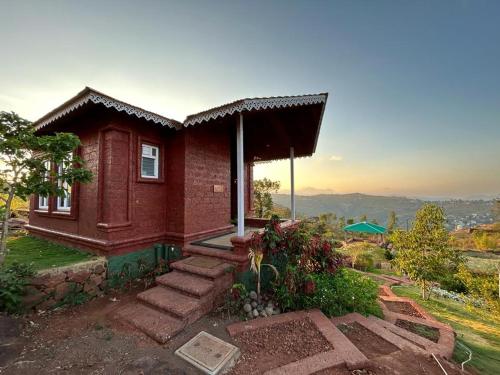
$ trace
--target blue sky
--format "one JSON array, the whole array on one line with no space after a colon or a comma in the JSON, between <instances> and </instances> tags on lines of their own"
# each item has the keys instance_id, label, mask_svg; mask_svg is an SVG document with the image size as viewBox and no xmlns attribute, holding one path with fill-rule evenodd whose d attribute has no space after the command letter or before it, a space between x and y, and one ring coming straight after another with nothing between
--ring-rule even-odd
<instances>
[{"instance_id":1,"label":"blue sky","mask_svg":"<svg viewBox=\"0 0 500 375\"><path fill-rule=\"evenodd\" d=\"M109 1L0 1L2 49L0 75L0 110L13 110L25 117L34 120L75 94L87 85L131 103L180 120L190 114L243 97L329 92L330 96L315 157L296 161L296 184L299 192L359 192L388 195L463 197L500 194L500 1L444 1L247 1L178 1L113 2ZM281 180L284 192L289 188L287 161L256 166L255 176Z\"/></svg>"}]
</instances>

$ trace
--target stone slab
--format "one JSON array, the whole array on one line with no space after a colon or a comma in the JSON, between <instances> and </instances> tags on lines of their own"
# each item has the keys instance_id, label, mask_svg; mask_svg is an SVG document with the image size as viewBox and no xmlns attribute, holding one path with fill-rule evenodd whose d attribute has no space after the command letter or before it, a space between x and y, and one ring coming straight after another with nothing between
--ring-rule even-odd
<instances>
[{"instance_id":1,"label":"stone slab","mask_svg":"<svg viewBox=\"0 0 500 375\"><path fill-rule=\"evenodd\" d=\"M129 304L117 312L116 315L134 327L140 330L158 342L165 343L172 337L181 331L185 326L182 321L141 304Z\"/></svg>"},{"instance_id":2,"label":"stone slab","mask_svg":"<svg viewBox=\"0 0 500 375\"><path fill-rule=\"evenodd\" d=\"M228 369L235 363L240 354L239 348L212 335L203 330L174 352L180 357L206 374L213 375L219 374Z\"/></svg>"},{"instance_id":3,"label":"stone slab","mask_svg":"<svg viewBox=\"0 0 500 375\"><path fill-rule=\"evenodd\" d=\"M214 287L214 283L211 281L194 275L181 272L177 271L173 271L165 274L156 278L157 283L171 288L180 290L183 292L199 297L204 296L210 292Z\"/></svg>"}]
</instances>

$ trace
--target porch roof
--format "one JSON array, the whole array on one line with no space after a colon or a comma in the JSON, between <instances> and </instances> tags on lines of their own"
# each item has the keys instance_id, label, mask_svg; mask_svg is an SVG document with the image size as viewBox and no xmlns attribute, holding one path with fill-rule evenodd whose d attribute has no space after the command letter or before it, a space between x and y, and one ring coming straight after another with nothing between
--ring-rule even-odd
<instances>
[{"instance_id":1,"label":"porch roof","mask_svg":"<svg viewBox=\"0 0 500 375\"><path fill-rule=\"evenodd\" d=\"M291 96L252 98L243 99L196 114L188 116L182 125L186 127L206 123L236 122L238 116L242 114L244 118L244 155L245 161L250 162L268 161L280 159L288 159L290 155L290 147L294 147L295 157L311 156L315 151L325 106L328 96L327 92L322 94Z\"/></svg>"}]
</instances>

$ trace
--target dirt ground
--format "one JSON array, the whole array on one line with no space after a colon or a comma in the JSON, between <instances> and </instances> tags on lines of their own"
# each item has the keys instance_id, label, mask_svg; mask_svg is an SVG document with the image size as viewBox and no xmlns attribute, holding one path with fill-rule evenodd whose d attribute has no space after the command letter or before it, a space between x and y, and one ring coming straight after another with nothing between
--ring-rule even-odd
<instances>
[{"instance_id":1,"label":"dirt ground","mask_svg":"<svg viewBox=\"0 0 500 375\"><path fill-rule=\"evenodd\" d=\"M383 301L383 302L389 310L393 312L411 316L424 319L424 318L410 303L397 301Z\"/></svg>"},{"instance_id":2,"label":"dirt ground","mask_svg":"<svg viewBox=\"0 0 500 375\"><path fill-rule=\"evenodd\" d=\"M0 315L0 374L5 375L15 374L32 375L55 374L123 374L129 375L146 374L164 374L181 375L200 374L198 370L174 355L174 351L202 330L206 331L228 342L233 342L225 330L226 325L236 320L222 317L220 313L206 316L191 325L170 341L167 345L163 346L114 319L113 312L135 298L138 290L133 290L127 294L109 295L92 301L84 305L44 314L35 314L15 319Z\"/></svg>"},{"instance_id":3,"label":"dirt ground","mask_svg":"<svg viewBox=\"0 0 500 375\"><path fill-rule=\"evenodd\" d=\"M358 323L356 322L346 324L339 324L337 327L366 357L370 359L375 357L392 353L398 350L398 348L378 335L367 329Z\"/></svg>"},{"instance_id":4,"label":"dirt ground","mask_svg":"<svg viewBox=\"0 0 500 375\"><path fill-rule=\"evenodd\" d=\"M235 322L236 318L222 317L221 313L214 313L204 317L188 327L167 344L163 346L114 319L113 315L115 311L134 299L138 290L133 290L128 293L117 295L108 295L77 307L41 314L34 314L18 318L12 318L0 315L0 374L5 375L85 374L164 375L182 375L201 374L198 370L174 355L174 351L202 330L241 347L242 353L241 359L256 353L275 353L270 356L284 359L290 351L289 358L325 350L330 345L316 336L317 331L308 329L307 322L293 322L294 325L275 332L265 332L261 335L253 335L234 340L227 334L226 325ZM412 352L397 351L374 359L364 369L350 370L343 368L325 370L321 374L344 375L394 375L398 374L413 375L422 374L439 375L443 374L432 357L419 357ZM448 366L446 363L448 374L459 374ZM246 373L259 373L259 368ZM365 342L373 340L363 336Z\"/></svg>"},{"instance_id":5,"label":"dirt ground","mask_svg":"<svg viewBox=\"0 0 500 375\"><path fill-rule=\"evenodd\" d=\"M237 346L241 349L242 353L237 364L229 374L233 375L259 374L276 367L308 357L321 352L325 352L333 349L330 344L318 330L311 320L307 318L300 320L296 320L278 324L263 328L242 333L234 337Z\"/></svg>"}]
</instances>

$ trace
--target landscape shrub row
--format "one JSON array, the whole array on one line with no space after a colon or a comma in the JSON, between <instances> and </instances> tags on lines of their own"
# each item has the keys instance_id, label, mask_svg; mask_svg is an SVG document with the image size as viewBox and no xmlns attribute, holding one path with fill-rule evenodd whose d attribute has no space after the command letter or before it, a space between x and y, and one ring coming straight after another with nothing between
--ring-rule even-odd
<instances>
[{"instance_id":1,"label":"landscape shrub row","mask_svg":"<svg viewBox=\"0 0 500 375\"><path fill-rule=\"evenodd\" d=\"M286 229L281 228L279 218L274 216L266 226L263 233L253 235L252 251L262 253L263 258L262 262L272 262L279 259L275 264L279 272L277 279L267 285L264 292L272 295L284 311L318 308L330 317L344 314L348 312L358 312L364 314L380 314L380 310L376 301L378 288L375 282L359 273L345 268L347 258L334 248L335 243L313 230L305 222Z\"/></svg>"}]
</instances>

